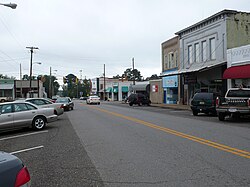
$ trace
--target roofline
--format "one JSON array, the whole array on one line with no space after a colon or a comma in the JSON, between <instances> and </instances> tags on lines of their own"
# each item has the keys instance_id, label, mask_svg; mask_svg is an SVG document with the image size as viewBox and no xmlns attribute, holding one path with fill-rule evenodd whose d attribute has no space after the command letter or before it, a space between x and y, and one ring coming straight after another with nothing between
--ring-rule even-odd
<instances>
[{"instance_id":1,"label":"roofline","mask_svg":"<svg viewBox=\"0 0 250 187\"><path fill-rule=\"evenodd\" d=\"M222 15L228 13L235 14L240 12L235 10L230 10L226 9L224 10L223 10L203 20L184 29L181 30L175 33L177 35L179 35L184 32L203 23L216 17L220 15Z\"/></svg>"}]
</instances>

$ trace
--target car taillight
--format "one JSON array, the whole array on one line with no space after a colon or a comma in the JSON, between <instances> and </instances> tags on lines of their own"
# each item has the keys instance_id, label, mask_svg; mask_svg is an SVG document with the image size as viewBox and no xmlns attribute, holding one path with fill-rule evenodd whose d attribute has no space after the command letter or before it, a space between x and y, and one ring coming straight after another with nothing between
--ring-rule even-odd
<instances>
[{"instance_id":1,"label":"car taillight","mask_svg":"<svg viewBox=\"0 0 250 187\"><path fill-rule=\"evenodd\" d=\"M64 107L63 103L60 107L60 108L64 108Z\"/></svg>"},{"instance_id":2,"label":"car taillight","mask_svg":"<svg viewBox=\"0 0 250 187\"><path fill-rule=\"evenodd\" d=\"M216 100L216 107L220 106L219 105L219 97L217 97Z\"/></svg>"},{"instance_id":3,"label":"car taillight","mask_svg":"<svg viewBox=\"0 0 250 187\"><path fill-rule=\"evenodd\" d=\"M21 186L25 187L29 187L30 185L30 175L27 168L25 167L23 167L19 172L17 175L15 185L15 187L21 187Z\"/></svg>"},{"instance_id":4,"label":"car taillight","mask_svg":"<svg viewBox=\"0 0 250 187\"><path fill-rule=\"evenodd\" d=\"M248 105L250 108L250 99L248 99Z\"/></svg>"}]
</instances>

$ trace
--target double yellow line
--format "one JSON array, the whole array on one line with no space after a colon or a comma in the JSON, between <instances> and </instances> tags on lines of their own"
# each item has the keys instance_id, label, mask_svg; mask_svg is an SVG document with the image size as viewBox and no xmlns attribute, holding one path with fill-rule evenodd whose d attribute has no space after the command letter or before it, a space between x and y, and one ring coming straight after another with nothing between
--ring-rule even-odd
<instances>
[{"instance_id":1,"label":"double yellow line","mask_svg":"<svg viewBox=\"0 0 250 187\"><path fill-rule=\"evenodd\" d=\"M162 131L180 137L196 142L221 150L246 158L250 159L250 152L242 150L228 146L221 144L208 140L194 136L179 132L168 128L159 126L142 120L135 118L127 116L117 113L102 109L98 107L92 107L92 108L105 113L121 118L141 124L148 127Z\"/></svg>"}]
</instances>

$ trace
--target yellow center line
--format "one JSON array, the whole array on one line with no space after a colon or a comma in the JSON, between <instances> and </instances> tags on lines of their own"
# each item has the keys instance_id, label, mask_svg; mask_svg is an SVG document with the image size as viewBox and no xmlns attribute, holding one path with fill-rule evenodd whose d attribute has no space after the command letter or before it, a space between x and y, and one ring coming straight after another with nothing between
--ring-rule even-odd
<instances>
[{"instance_id":1,"label":"yellow center line","mask_svg":"<svg viewBox=\"0 0 250 187\"><path fill-rule=\"evenodd\" d=\"M250 159L250 152L242 150L225 145L221 144L208 140L194 136L190 135L180 132L164 127L156 125L152 123L148 122L132 117L127 116L114 112L113 112L96 107L88 106L96 110L112 115L118 117L141 124L148 127L162 131L180 137L196 142L221 150L237 155L243 157Z\"/></svg>"}]
</instances>

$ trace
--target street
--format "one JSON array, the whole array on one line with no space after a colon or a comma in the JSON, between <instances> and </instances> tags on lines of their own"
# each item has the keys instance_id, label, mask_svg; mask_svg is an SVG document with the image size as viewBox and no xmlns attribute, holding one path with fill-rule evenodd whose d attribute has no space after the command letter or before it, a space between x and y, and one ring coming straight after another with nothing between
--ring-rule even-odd
<instances>
[{"instance_id":1,"label":"street","mask_svg":"<svg viewBox=\"0 0 250 187\"><path fill-rule=\"evenodd\" d=\"M75 106L74 110L66 112L55 122L48 125L43 131L22 130L0 133L0 150L12 153L22 159L29 169L32 181L32 186L137 186L250 186L250 180L250 122L246 119L239 121L227 120L223 122L219 121L217 117L204 115L194 116L187 110L177 110L154 107L142 106L142 107L112 102L104 102L99 105L87 105L85 101L74 100Z\"/></svg>"}]
</instances>

